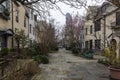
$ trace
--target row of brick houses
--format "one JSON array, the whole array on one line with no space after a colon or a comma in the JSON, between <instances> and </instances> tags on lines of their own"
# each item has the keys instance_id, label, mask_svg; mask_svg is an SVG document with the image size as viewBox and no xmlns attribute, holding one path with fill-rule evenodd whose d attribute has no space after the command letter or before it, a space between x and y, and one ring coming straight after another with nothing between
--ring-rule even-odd
<instances>
[{"instance_id":1,"label":"row of brick houses","mask_svg":"<svg viewBox=\"0 0 120 80\"><path fill-rule=\"evenodd\" d=\"M19 3L15 2L12 2L11 0L7 0L5 1L1 4L0 5L0 48L6 47L11 48L15 48L16 46L15 41L13 37L16 27L18 30L22 30L21 29L25 31L25 36L26 34L29 38L30 39L33 41L35 40L35 27L37 20L37 16L35 15L33 10L31 9L33 8L27 8Z\"/></svg>"},{"instance_id":2,"label":"row of brick houses","mask_svg":"<svg viewBox=\"0 0 120 80\"><path fill-rule=\"evenodd\" d=\"M117 48L116 52L118 56L120 51L119 49L120 47L120 42L119 44L120 38L120 9L119 9L115 6L112 4L108 2L104 2L101 6L90 6L88 10L86 19L84 29L84 48L88 49L101 50L105 48L105 47L109 47L111 43L109 42L114 41L116 44Z\"/></svg>"}]
</instances>

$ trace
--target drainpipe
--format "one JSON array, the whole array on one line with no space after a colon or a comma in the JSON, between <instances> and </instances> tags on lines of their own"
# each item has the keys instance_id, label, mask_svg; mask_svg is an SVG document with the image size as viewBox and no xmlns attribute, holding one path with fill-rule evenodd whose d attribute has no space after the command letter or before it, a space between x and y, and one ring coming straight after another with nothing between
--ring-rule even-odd
<instances>
[{"instance_id":1,"label":"drainpipe","mask_svg":"<svg viewBox=\"0 0 120 80\"><path fill-rule=\"evenodd\" d=\"M106 19L104 14L103 16L104 20L103 18L104 22L104 49L106 46Z\"/></svg>"},{"instance_id":2,"label":"drainpipe","mask_svg":"<svg viewBox=\"0 0 120 80\"><path fill-rule=\"evenodd\" d=\"M12 0L11 1L11 9L12 13L11 11L12 15L12 29L14 33L14 23L13 10L13 4ZM14 42L14 37L12 35L12 48L13 50Z\"/></svg>"}]
</instances>

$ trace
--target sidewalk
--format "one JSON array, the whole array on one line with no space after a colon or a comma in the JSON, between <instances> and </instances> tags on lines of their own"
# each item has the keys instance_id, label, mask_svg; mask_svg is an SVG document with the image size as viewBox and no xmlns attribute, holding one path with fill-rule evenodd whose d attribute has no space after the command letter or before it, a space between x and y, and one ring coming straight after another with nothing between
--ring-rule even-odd
<instances>
[{"instance_id":1,"label":"sidewalk","mask_svg":"<svg viewBox=\"0 0 120 80\"><path fill-rule=\"evenodd\" d=\"M39 66L42 70L41 69L41 73L38 74L31 79L34 80L109 80L109 72L108 68L103 65L102 65L98 63L97 64L97 60L89 60L87 59L75 56L73 54L72 55L70 51L67 51L63 49L61 51L60 49L57 53L51 54L50 55L50 63L48 64L40 64ZM95 55L95 57L96 59L103 58L104 58L104 57L97 55Z\"/></svg>"},{"instance_id":2,"label":"sidewalk","mask_svg":"<svg viewBox=\"0 0 120 80\"><path fill-rule=\"evenodd\" d=\"M98 55L94 55L94 59L106 59L106 57L104 56Z\"/></svg>"}]
</instances>

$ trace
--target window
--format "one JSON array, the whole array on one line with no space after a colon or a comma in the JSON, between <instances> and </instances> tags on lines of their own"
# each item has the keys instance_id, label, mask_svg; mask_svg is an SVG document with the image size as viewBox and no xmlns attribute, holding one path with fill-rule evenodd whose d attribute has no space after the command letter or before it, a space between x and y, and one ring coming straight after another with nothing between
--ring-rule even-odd
<instances>
[{"instance_id":1,"label":"window","mask_svg":"<svg viewBox=\"0 0 120 80\"><path fill-rule=\"evenodd\" d=\"M105 5L101 7L101 12L104 13L105 12L107 7L105 6L107 5Z\"/></svg>"},{"instance_id":2,"label":"window","mask_svg":"<svg viewBox=\"0 0 120 80\"><path fill-rule=\"evenodd\" d=\"M10 0L7 0L6 3L6 8L10 9Z\"/></svg>"},{"instance_id":3,"label":"window","mask_svg":"<svg viewBox=\"0 0 120 80\"><path fill-rule=\"evenodd\" d=\"M94 24L95 26L95 31L100 31L101 29L101 19L97 19L99 20L96 20Z\"/></svg>"},{"instance_id":4,"label":"window","mask_svg":"<svg viewBox=\"0 0 120 80\"><path fill-rule=\"evenodd\" d=\"M116 24L117 26L120 25L120 12L117 12L116 15Z\"/></svg>"},{"instance_id":5,"label":"window","mask_svg":"<svg viewBox=\"0 0 120 80\"><path fill-rule=\"evenodd\" d=\"M26 27L26 16L24 16L24 27Z\"/></svg>"},{"instance_id":6,"label":"window","mask_svg":"<svg viewBox=\"0 0 120 80\"><path fill-rule=\"evenodd\" d=\"M0 13L4 13L3 12L5 8L3 5L0 5Z\"/></svg>"},{"instance_id":7,"label":"window","mask_svg":"<svg viewBox=\"0 0 120 80\"><path fill-rule=\"evenodd\" d=\"M2 4L2 5L6 7L7 3L5 0Z\"/></svg>"},{"instance_id":8,"label":"window","mask_svg":"<svg viewBox=\"0 0 120 80\"><path fill-rule=\"evenodd\" d=\"M85 41L85 49L88 49L88 41Z\"/></svg>"},{"instance_id":9,"label":"window","mask_svg":"<svg viewBox=\"0 0 120 80\"><path fill-rule=\"evenodd\" d=\"M93 43L91 39L90 42L90 49L93 49Z\"/></svg>"},{"instance_id":10,"label":"window","mask_svg":"<svg viewBox=\"0 0 120 80\"><path fill-rule=\"evenodd\" d=\"M33 35L35 35L35 28L33 26Z\"/></svg>"},{"instance_id":11,"label":"window","mask_svg":"<svg viewBox=\"0 0 120 80\"><path fill-rule=\"evenodd\" d=\"M3 12L5 8L10 9L10 2L11 1L7 0L5 1L1 4L0 5L0 13L4 13Z\"/></svg>"},{"instance_id":12,"label":"window","mask_svg":"<svg viewBox=\"0 0 120 80\"><path fill-rule=\"evenodd\" d=\"M88 29L86 27L86 34L87 36L87 31Z\"/></svg>"},{"instance_id":13,"label":"window","mask_svg":"<svg viewBox=\"0 0 120 80\"><path fill-rule=\"evenodd\" d=\"M92 24L90 27L90 34L92 34Z\"/></svg>"},{"instance_id":14,"label":"window","mask_svg":"<svg viewBox=\"0 0 120 80\"><path fill-rule=\"evenodd\" d=\"M2 45L2 37L0 37L0 48Z\"/></svg>"},{"instance_id":15,"label":"window","mask_svg":"<svg viewBox=\"0 0 120 80\"><path fill-rule=\"evenodd\" d=\"M19 22L19 11L17 9L16 14L16 22Z\"/></svg>"},{"instance_id":16,"label":"window","mask_svg":"<svg viewBox=\"0 0 120 80\"><path fill-rule=\"evenodd\" d=\"M31 29L32 27L30 23L30 25L29 31L31 34Z\"/></svg>"},{"instance_id":17,"label":"window","mask_svg":"<svg viewBox=\"0 0 120 80\"><path fill-rule=\"evenodd\" d=\"M101 44L101 43L100 39L96 39L98 40L95 40L95 49L100 50Z\"/></svg>"},{"instance_id":18,"label":"window","mask_svg":"<svg viewBox=\"0 0 120 80\"><path fill-rule=\"evenodd\" d=\"M31 9L31 18L33 21L33 9Z\"/></svg>"},{"instance_id":19,"label":"window","mask_svg":"<svg viewBox=\"0 0 120 80\"><path fill-rule=\"evenodd\" d=\"M4 6L5 8L10 9L10 0L7 0L5 1L1 4L0 5Z\"/></svg>"}]
</instances>

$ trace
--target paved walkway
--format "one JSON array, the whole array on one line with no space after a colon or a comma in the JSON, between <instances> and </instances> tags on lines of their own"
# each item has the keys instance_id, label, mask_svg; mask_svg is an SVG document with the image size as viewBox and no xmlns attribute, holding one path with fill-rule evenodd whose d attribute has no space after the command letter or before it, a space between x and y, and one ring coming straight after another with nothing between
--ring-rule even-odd
<instances>
[{"instance_id":1,"label":"paved walkway","mask_svg":"<svg viewBox=\"0 0 120 80\"><path fill-rule=\"evenodd\" d=\"M87 60L83 58L74 56L75 55L70 54L70 52L63 49L60 49L62 50L58 50L60 51L56 53L51 53L50 56L50 64L40 64L40 66L38 67L42 68L42 69L41 73L38 74L34 76L32 80L109 80L108 75L108 71L106 67L102 65L97 63L97 60Z\"/></svg>"}]
</instances>

